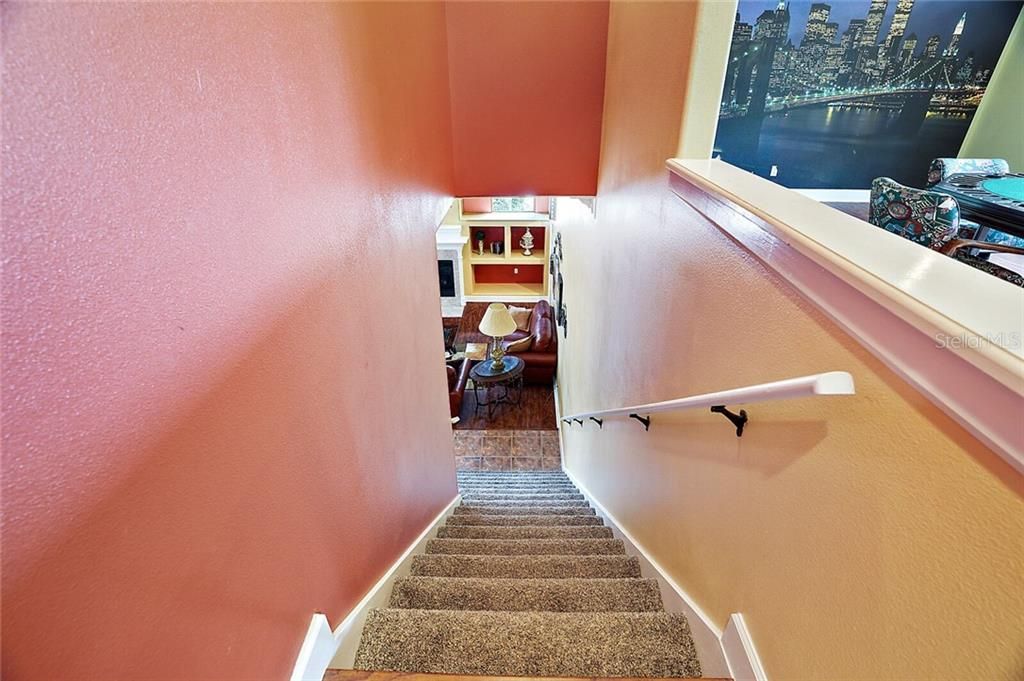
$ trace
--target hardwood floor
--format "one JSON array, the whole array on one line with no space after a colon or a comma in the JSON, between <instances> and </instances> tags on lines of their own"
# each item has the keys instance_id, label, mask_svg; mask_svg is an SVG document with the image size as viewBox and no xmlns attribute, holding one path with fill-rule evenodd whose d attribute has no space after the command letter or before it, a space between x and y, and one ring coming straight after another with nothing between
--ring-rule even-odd
<instances>
[{"instance_id":1,"label":"hardwood floor","mask_svg":"<svg viewBox=\"0 0 1024 681\"><path fill-rule=\"evenodd\" d=\"M460 412L460 421L453 427L457 430L556 430L556 422L553 390L553 386L538 386L524 385L521 404L517 406L513 405L500 405L492 418L488 419L485 407L476 411L476 400L472 387L466 390Z\"/></svg>"}]
</instances>

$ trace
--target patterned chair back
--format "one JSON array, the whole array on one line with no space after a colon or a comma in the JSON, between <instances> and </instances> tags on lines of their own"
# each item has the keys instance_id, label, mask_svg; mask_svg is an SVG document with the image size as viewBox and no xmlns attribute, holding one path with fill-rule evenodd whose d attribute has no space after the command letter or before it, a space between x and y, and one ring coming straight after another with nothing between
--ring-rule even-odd
<instances>
[{"instance_id":1,"label":"patterned chair back","mask_svg":"<svg viewBox=\"0 0 1024 681\"><path fill-rule=\"evenodd\" d=\"M1008 162L1003 159L974 159L952 158L935 158L928 169L927 186L930 187L956 174L998 175L1007 175L1010 171Z\"/></svg>"},{"instance_id":2,"label":"patterned chair back","mask_svg":"<svg viewBox=\"0 0 1024 681\"><path fill-rule=\"evenodd\" d=\"M939 250L958 234L960 218L958 203L950 196L937 192L907 187L883 176L872 181L869 220L872 224L934 250Z\"/></svg>"}]
</instances>

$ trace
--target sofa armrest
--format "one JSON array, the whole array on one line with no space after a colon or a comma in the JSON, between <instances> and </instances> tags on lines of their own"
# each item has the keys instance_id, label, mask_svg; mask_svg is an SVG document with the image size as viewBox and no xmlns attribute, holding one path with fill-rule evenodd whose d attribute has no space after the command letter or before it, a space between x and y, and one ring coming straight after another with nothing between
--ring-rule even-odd
<instances>
[{"instance_id":1,"label":"sofa armrest","mask_svg":"<svg viewBox=\"0 0 1024 681\"><path fill-rule=\"evenodd\" d=\"M465 358L447 363L456 369L456 379L454 385L449 392L453 393L462 393L465 391L469 376L472 367L472 363L468 358Z\"/></svg>"}]
</instances>

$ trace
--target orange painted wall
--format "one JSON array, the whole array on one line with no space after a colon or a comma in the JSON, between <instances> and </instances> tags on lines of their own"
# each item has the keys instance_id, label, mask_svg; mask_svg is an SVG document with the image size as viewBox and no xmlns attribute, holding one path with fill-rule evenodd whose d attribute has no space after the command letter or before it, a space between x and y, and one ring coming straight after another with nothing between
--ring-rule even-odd
<instances>
[{"instance_id":1,"label":"orange painted wall","mask_svg":"<svg viewBox=\"0 0 1024 681\"><path fill-rule=\"evenodd\" d=\"M603 114L604 126L601 154L600 193L606 193L644 177L663 176L665 160L674 156L680 140L680 122L683 117L686 90L698 16L699 3L682 0L659 2L612 2L611 25L607 54L607 93Z\"/></svg>"},{"instance_id":2,"label":"orange painted wall","mask_svg":"<svg viewBox=\"0 0 1024 681\"><path fill-rule=\"evenodd\" d=\"M549 195L593 195L596 191L601 129L608 13L608 2L454 2L447 5L447 19L456 193L461 196Z\"/></svg>"},{"instance_id":3,"label":"orange painted wall","mask_svg":"<svg viewBox=\"0 0 1024 681\"><path fill-rule=\"evenodd\" d=\"M731 613L742 612L769 679L786 679L1021 679L1021 635L1024 617L1024 478L854 340L794 287L670 191L663 160L675 154L686 99L718 95L719 89L687 90L686 63L693 45L686 30L674 31L683 45L661 40L674 26L683 30L690 3L612 3L604 139L597 217L571 200L559 204L556 228L562 233L564 290L570 335L561 339L557 382L563 414L659 401L830 370L851 371L858 395L746 405L751 419L741 439L720 416L700 410L655 414L649 432L627 419L606 419L603 426L563 429L564 464L719 628L725 626Z\"/></svg>"},{"instance_id":4,"label":"orange painted wall","mask_svg":"<svg viewBox=\"0 0 1024 681\"><path fill-rule=\"evenodd\" d=\"M80 679L286 679L313 611L324 610L335 625L456 493L436 285L434 233L453 188L444 8L438 4L62 5L4 3L3 160L3 678L12 681L65 677Z\"/></svg>"}]
</instances>

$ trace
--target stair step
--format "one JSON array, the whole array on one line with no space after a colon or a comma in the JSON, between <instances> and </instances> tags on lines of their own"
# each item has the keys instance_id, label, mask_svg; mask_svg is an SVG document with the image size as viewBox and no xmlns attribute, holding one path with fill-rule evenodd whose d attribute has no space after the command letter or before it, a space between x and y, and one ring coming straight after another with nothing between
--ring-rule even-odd
<instances>
[{"instance_id":1,"label":"stair step","mask_svg":"<svg viewBox=\"0 0 1024 681\"><path fill-rule=\"evenodd\" d=\"M374 609L367 616L362 641L356 655L354 668L410 672L531 676L700 676L701 672L686 618L682 615L663 613L560 613Z\"/></svg>"},{"instance_id":2,"label":"stair step","mask_svg":"<svg viewBox=\"0 0 1024 681\"><path fill-rule=\"evenodd\" d=\"M526 477L514 478L508 477L466 478L464 477L458 477L457 479L460 484L512 485L569 485L574 484L569 479L562 477L550 477L546 478Z\"/></svg>"},{"instance_id":3,"label":"stair step","mask_svg":"<svg viewBox=\"0 0 1024 681\"><path fill-rule=\"evenodd\" d=\"M460 482L470 482L504 484L571 484L571 480L563 474L545 476L533 474L520 476L504 473L500 473L486 476L475 476L459 475L457 477Z\"/></svg>"},{"instance_id":4,"label":"stair step","mask_svg":"<svg viewBox=\"0 0 1024 681\"><path fill-rule=\"evenodd\" d=\"M535 505L523 506L512 506L466 504L455 507L452 515L585 515L594 516L597 512L591 507L582 505L566 506L539 506Z\"/></svg>"},{"instance_id":5,"label":"stair step","mask_svg":"<svg viewBox=\"0 0 1024 681\"><path fill-rule=\"evenodd\" d=\"M578 492L578 488L570 484L510 484L488 483L469 483L459 482L458 486L460 490L486 491L493 490L501 492L519 492L532 491L555 492L563 491Z\"/></svg>"},{"instance_id":6,"label":"stair step","mask_svg":"<svg viewBox=\"0 0 1024 681\"><path fill-rule=\"evenodd\" d=\"M493 539L523 539L542 538L546 539L557 538L575 539L594 538L613 538L612 528L601 526L478 526L453 525L439 528L437 538Z\"/></svg>"},{"instance_id":7,"label":"stair step","mask_svg":"<svg viewBox=\"0 0 1024 681\"><path fill-rule=\"evenodd\" d=\"M503 556L499 555L456 555L433 554L413 556L411 575L448 577L519 578L637 578L641 576L639 558L619 555L552 556L544 555Z\"/></svg>"},{"instance_id":8,"label":"stair step","mask_svg":"<svg viewBox=\"0 0 1024 681\"><path fill-rule=\"evenodd\" d=\"M576 488L525 488L503 489L490 487L486 488L471 488L460 486L458 491L465 496L472 496L481 494L496 495L548 495L581 494Z\"/></svg>"},{"instance_id":9,"label":"stair step","mask_svg":"<svg viewBox=\"0 0 1024 681\"><path fill-rule=\"evenodd\" d=\"M459 675L416 673L401 673L382 671L328 669L322 681L525 681L522 677L471 675ZM529 681L667 681L667 677L643 677L589 677L585 678L575 677L544 677L532 676ZM732 679L700 677L704 681L732 681ZM672 677L678 681L679 677Z\"/></svg>"},{"instance_id":10,"label":"stair step","mask_svg":"<svg viewBox=\"0 0 1024 681\"><path fill-rule=\"evenodd\" d=\"M427 541L426 554L499 555L625 555L625 550L623 541L616 539L437 539L432 539Z\"/></svg>"},{"instance_id":11,"label":"stair step","mask_svg":"<svg viewBox=\"0 0 1024 681\"><path fill-rule=\"evenodd\" d=\"M457 480L461 483L474 484L515 485L544 485L548 484L561 485L566 485L573 484L567 477L549 477L545 478L537 477L523 477L519 478L499 477L464 477L460 476Z\"/></svg>"},{"instance_id":12,"label":"stair step","mask_svg":"<svg viewBox=\"0 0 1024 681\"><path fill-rule=\"evenodd\" d=\"M529 514L491 515L464 514L450 515L446 522L447 526L461 525L466 526L600 526L604 524L604 520L594 515L551 515Z\"/></svg>"},{"instance_id":13,"label":"stair step","mask_svg":"<svg viewBox=\"0 0 1024 681\"><path fill-rule=\"evenodd\" d=\"M508 478L515 477L568 477L564 471L560 470L532 471L489 471L480 470L476 471L458 471L458 477L487 477L491 476Z\"/></svg>"},{"instance_id":14,"label":"stair step","mask_svg":"<svg viewBox=\"0 0 1024 681\"><path fill-rule=\"evenodd\" d=\"M589 507L588 501L582 500L534 500L529 499L520 501L524 501L523 506L530 507L579 507L584 508ZM463 500L463 503L470 506L491 507L508 507L516 505L516 500L510 500L506 498L497 500L487 499L478 499L471 501Z\"/></svg>"},{"instance_id":15,"label":"stair step","mask_svg":"<svg viewBox=\"0 0 1024 681\"><path fill-rule=\"evenodd\" d=\"M559 493L545 494L527 493L521 494L499 493L465 493L462 498L467 504L476 501L506 501L519 502L542 501L583 501L583 495L579 493Z\"/></svg>"},{"instance_id":16,"label":"stair step","mask_svg":"<svg viewBox=\"0 0 1024 681\"><path fill-rule=\"evenodd\" d=\"M657 582L651 579L531 579L455 578L415 576L401 579L395 583L389 604L390 608L442 610L535 611L560 612L656 612L664 610Z\"/></svg>"}]
</instances>

